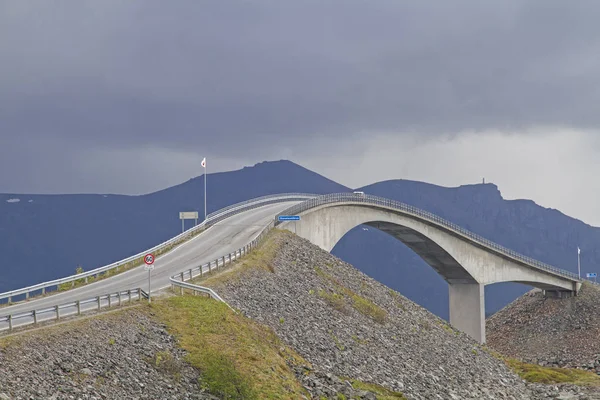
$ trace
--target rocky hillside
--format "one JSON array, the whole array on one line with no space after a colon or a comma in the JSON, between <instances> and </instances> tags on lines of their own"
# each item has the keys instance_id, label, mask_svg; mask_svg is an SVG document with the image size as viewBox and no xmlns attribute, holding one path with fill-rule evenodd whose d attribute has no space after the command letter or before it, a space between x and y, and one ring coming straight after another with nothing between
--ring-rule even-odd
<instances>
[{"instance_id":1,"label":"rocky hillside","mask_svg":"<svg viewBox=\"0 0 600 400\"><path fill-rule=\"evenodd\" d=\"M316 397L329 393L331 386L349 378L380 385L390 390L401 392L409 399L525 399L561 398L558 389L526 384L502 362L465 335L451 328L443 320L326 252L304 240L286 232L276 232L262 248L228 273L204 281L234 307L253 319L272 328L280 338L316 367L315 371L328 376L327 382L315 378L306 385Z\"/></svg>"},{"instance_id":2,"label":"rocky hillside","mask_svg":"<svg viewBox=\"0 0 600 400\"><path fill-rule=\"evenodd\" d=\"M600 375L600 303L600 288L586 282L577 297L566 299L545 298L540 290L533 290L513 302L487 320L487 339L490 346L503 354L543 365L570 366L596 370Z\"/></svg>"},{"instance_id":3,"label":"rocky hillside","mask_svg":"<svg viewBox=\"0 0 600 400\"><path fill-rule=\"evenodd\" d=\"M143 304L87 319L44 328L0 339L0 399L241 399L245 400L278 399L322 399L392 400L415 399L533 399L600 400L598 389L563 384L559 386L528 383L518 376L550 382L573 382L600 385L600 378L592 372L551 370L507 360L448 326L443 320L326 252L290 233L275 230L263 245L223 272L205 278L204 284L214 287L239 313L233 311L225 304L202 296L174 295L157 298L151 305ZM584 309L577 303L588 296L597 296L597 291L587 287L573 307ZM552 329L552 322L541 327ZM558 318L559 325L568 323ZM595 301L590 297L585 304Z\"/></svg>"},{"instance_id":4,"label":"rocky hillside","mask_svg":"<svg viewBox=\"0 0 600 400\"><path fill-rule=\"evenodd\" d=\"M0 400L19 399L111 399L217 399L202 391L198 380L199 372L182 360L186 353L177 347L175 339L167 333L165 327L142 310L134 308L85 320L47 328L0 340Z\"/></svg>"}]
</instances>

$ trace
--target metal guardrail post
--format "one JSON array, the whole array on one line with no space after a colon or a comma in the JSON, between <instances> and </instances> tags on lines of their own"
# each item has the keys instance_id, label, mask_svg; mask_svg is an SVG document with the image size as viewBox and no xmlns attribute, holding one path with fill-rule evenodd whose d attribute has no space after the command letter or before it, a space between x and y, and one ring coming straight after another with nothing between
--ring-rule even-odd
<instances>
[{"instance_id":1,"label":"metal guardrail post","mask_svg":"<svg viewBox=\"0 0 600 400\"><path fill-rule=\"evenodd\" d=\"M112 298L111 294L108 294L108 307L110 308L112 307L111 296Z\"/></svg>"},{"instance_id":2,"label":"metal guardrail post","mask_svg":"<svg viewBox=\"0 0 600 400\"><path fill-rule=\"evenodd\" d=\"M13 327L12 320L12 315L8 315L7 318L8 323L9 327L9 331L12 331Z\"/></svg>"},{"instance_id":3,"label":"metal guardrail post","mask_svg":"<svg viewBox=\"0 0 600 400\"><path fill-rule=\"evenodd\" d=\"M142 301L140 300L142 300L141 289L142 288L139 288L137 289L138 293L138 300Z\"/></svg>"},{"instance_id":4,"label":"metal guardrail post","mask_svg":"<svg viewBox=\"0 0 600 400\"><path fill-rule=\"evenodd\" d=\"M60 317L59 307L60 306L56 305L54 307L56 315L56 320L58 321Z\"/></svg>"},{"instance_id":5,"label":"metal guardrail post","mask_svg":"<svg viewBox=\"0 0 600 400\"><path fill-rule=\"evenodd\" d=\"M34 325L37 325L37 314L36 310L33 310L32 313L33 318L34 322Z\"/></svg>"},{"instance_id":6,"label":"metal guardrail post","mask_svg":"<svg viewBox=\"0 0 600 400\"><path fill-rule=\"evenodd\" d=\"M100 296L97 296L97 310L100 310L101 306L101 301Z\"/></svg>"},{"instance_id":7,"label":"metal guardrail post","mask_svg":"<svg viewBox=\"0 0 600 400\"><path fill-rule=\"evenodd\" d=\"M120 307L122 304L121 291L119 291L118 294L118 306Z\"/></svg>"},{"instance_id":8,"label":"metal guardrail post","mask_svg":"<svg viewBox=\"0 0 600 400\"><path fill-rule=\"evenodd\" d=\"M189 270L190 281L193 277L192 270L192 268L189 269Z\"/></svg>"},{"instance_id":9,"label":"metal guardrail post","mask_svg":"<svg viewBox=\"0 0 600 400\"><path fill-rule=\"evenodd\" d=\"M81 307L80 300L78 300L76 301L77 315L81 315Z\"/></svg>"}]
</instances>

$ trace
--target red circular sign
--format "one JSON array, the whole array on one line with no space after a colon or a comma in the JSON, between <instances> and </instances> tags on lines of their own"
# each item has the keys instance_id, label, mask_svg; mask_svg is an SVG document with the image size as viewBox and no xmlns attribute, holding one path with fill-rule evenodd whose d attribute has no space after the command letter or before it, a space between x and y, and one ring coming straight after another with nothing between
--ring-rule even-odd
<instances>
[{"instance_id":1,"label":"red circular sign","mask_svg":"<svg viewBox=\"0 0 600 400\"><path fill-rule=\"evenodd\" d=\"M150 253L150 254L145 255L144 260L145 264L150 265L152 265L154 262L154 255Z\"/></svg>"}]
</instances>

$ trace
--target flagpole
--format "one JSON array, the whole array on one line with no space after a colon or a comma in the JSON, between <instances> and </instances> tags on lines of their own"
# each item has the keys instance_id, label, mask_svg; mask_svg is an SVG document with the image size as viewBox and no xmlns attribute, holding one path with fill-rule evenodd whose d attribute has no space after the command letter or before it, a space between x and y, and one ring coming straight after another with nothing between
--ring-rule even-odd
<instances>
[{"instance_id":1,"label":"flagpole","mask_svg":"<svg viewBox=\"0 0 600 400\"><path fill-rule=\"evenodd\" d=\"M580 249L578 246L578 272L579 278L581 278L580 267Z\"/></svg>"},{"instance_id":2,"label":"flagpole","mask_svg":"<svg viewBox=\"0 0 600 400\"><path fill-rule=\"evenodd\" d=\"M207 172L206 161L204 164L205 173L204 174L204 219L206 222L207 212L207 199L206 186L207 176Z\"/></svg>"}]
</instances>

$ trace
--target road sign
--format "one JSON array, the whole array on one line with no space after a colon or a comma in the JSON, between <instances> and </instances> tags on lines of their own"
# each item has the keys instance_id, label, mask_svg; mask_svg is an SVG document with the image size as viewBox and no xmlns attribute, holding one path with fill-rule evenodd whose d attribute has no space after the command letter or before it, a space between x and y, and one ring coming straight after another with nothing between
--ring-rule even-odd
<instances>
[{"instance_id":1,"label":"road sign","mask_svg":"<svg viewBox=\"0 0 600 400\"><path fill-rule=\"evenodd\" d=\"M278 216L278 220L281 221L296 221L300 220L300 216Z\"/></svg>"},{"instance_id":2,"label":"road sign","mask_svg":"<svg viewBox=\"0 0 600 400\"><path fill-rule=\"evenodd\" d=\"M587 273L587 278L595 278L597 277L597 273Z\"/></svg>"},{"instance_id":3,"label":"road sign","mask_svg":"<svg viewBox=\"0 0 600 400\"><path fill-rule=\"evenodd\" d=\"M154 269L154 265L153 264L155 260L154 254L150 253L144 256L144 261L146 265L144 265L144 269L148 271L148 301L150 304L151 300L151 276L150 271Z\"/></svg>"},{"instance_id":4,"label":"road sign","mask_svg":"<svg viewBox=\"0 0 600 400\"><path fill-rule=\"evenodd\" d=\"M145 255L144 260L145 264L147 265L151 265L153 264L155 259L153 254L149 253L150 254Z\"/></svg>"},{"instance_id":5,"label":"road sign","mask_svg":"<svg viewBox=\"0 0 600 400\"><path fill-rule=\"evenodd\" d=\"M180 212L179 215L180 219L198 219L198 212Z\"/></svg>"}]
</instances>

